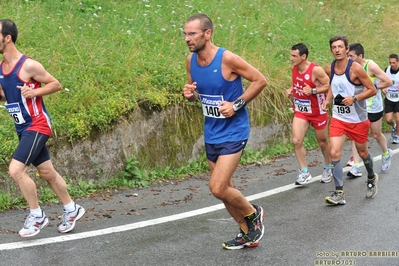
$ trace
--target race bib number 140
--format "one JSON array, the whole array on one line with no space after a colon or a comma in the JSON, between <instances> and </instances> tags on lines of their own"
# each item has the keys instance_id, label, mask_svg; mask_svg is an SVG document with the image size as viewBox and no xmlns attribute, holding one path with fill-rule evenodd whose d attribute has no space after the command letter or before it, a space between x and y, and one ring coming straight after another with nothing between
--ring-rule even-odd
<instances>
[{"instance_id":1,"label":"race bib number 140","mask_svg":"<svg viewBox=\"0 0 399 266\"><path fill-rule=\"evenodd\" d=\"M224 100L222 95L208 95L200 94L200 99L203 111L204 116L215 118L225 118L219 111L219 103Z\"/></svg>"}]
</instances>

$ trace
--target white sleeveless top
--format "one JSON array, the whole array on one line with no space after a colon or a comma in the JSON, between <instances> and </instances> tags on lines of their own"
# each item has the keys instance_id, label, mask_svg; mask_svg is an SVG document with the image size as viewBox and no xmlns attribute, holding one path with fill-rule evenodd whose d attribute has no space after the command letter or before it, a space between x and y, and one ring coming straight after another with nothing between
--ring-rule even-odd
<instances>
[{"instance_id":1,"label":"white sleeveless top","mask_svg":"<svg viewBox=\"0 0 399 266\"><path fill-rule=\"evenodd\" d=\"M391 72L391 68L389 65L386 70L386 74L390 77L393 82L393 85L387 88L386 98L391 101L394 102L399 102L399 72L395 74L392 74Z\"/></svg>"},{"instance_id":2,"label":"white sleeveless top","mask_svg":"<svg viewBox=\"0 0 399 266\"><path fill-rule=\"evenodd\" d=\"M382 112L384 108L382 94L380 89L377 89L377 94L371 97L366 100L367 104L367 109L368 113L378 113ZM365 64L364 68L366 72L369 76L373 83L377 84L379 83L379 79L370 76L368 71L368 67L370 62L375 62L372 60L367 60L366 64Z\"/></svg>"},{"instance_id":3,"label":"white sleeveless top","mask_svg":"<svg viewBox=\"0 0 399 266\"><path fill-rule=\"evenodd\" d=\"M367 109L365 100L358 101L350 106L346 106L343 104L341 104L341 100L347 96L353 96L359 94L364 91L364 86L361 84L356 84L351 81L349 74L349 70L354 60L349 59L345 73L341 75L336 74L334 71L335 61L331 64L331 75L332 77L330 82L333 95L334 96L332 112L332 117L347 123L357 123L366 121L368 118Z\"/></svg>"}]
</instances>

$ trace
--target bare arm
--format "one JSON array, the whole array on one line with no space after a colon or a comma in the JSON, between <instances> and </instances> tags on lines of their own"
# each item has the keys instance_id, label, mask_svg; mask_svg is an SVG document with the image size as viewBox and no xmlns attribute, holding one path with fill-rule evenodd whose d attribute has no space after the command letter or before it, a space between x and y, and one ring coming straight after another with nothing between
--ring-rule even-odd
<instances>
[{"instance_id":1,"label":"bare arm","mask_svg":"<svg viewBox=\"0 0 399 266\"><path fill-rule=\"evenodd\" d=\"M290 88L285 90L285 96L290 97L294 96L293 95L293 87L291 86Z\"/></svg>"},{"instance_id":2,"label":"bare arm","mask_svg":"<svg viewBox=\"0 0 399 266\"><path fill-rule=\"evenodd\" d=\"M350 70L352 73L352 77L357 84L356 80L357 80L364 86L365 90L361 93L356 95L357 100L364 100L369 98L373 96L377 93L377 91L374 85L366 72L361 65L355 62L351 66ZM347 105L352 105L354 102L353 96L348 96L341 102Z\"/></svg>"},{"instance_id":3,"label":"bare arm","mask_svg":"<svg viewBox=\"0 0 399 266\"><path fill-rule=\"evenodd\" d=\"M377 89L382 89L392 86L392 81L389 77L374 61L370 61L368 70L371 77L375 77L379 79L380 81L378 85L377 83Z\"/></svg>"},{"instance_id":4,"label":"bare arm","mask_svg":"<svg viewBox=\"0 0 399 266\"><path fill-rule=\"evenodd\" d=\"M240 76L250 82L250 84L241 96L239 96L239 99L243 99L247 104L251 101L266 87L267 83L266 79L262 73L243 59L237 55L229 51L225 51L223 55L222 64L222 69L223 75L227 80L231 80L236 77ZM235 113L233 106L234 102L221 101L219 111L226 117L232 117Z\"/></svg>"},{"instance_id":5,"label":"bare arm","mask_svg":"<svg viewBox=\"0 0 399 266\"><path fill-rule=\"evenodd\" d=\"M324 111L328 111L329 110L329 106L333 97L332 90L330 85L328 85L326 99L323 103L322 101L321 107Z\"/></svg>"},{"instance_id":6,"label":"bare arm","mask_svg":"<svg viewBox=\"0 0 399 266\"><path fill-rule=\"evenodd\" d=\"M369 98L373 96L377 93L377 91L374 85L369 77L363 68L360 64L356 64L354 63L351 68L352 72L354 72L358 78L365 88L365 91L357 95L358 100L363 100Z\"/></svg>"},{"instance_id":7,"label":"bare arm","mask_svg":"<svg viewBox=\"0 0 399 266\"><path fill-rule=\"evenodd\" d=\"M293 96L293 92L294 88L291 80L291 86L290 88L285 90L284 93L286 97L288 97L292 98ZM293 68L292 66L291 70L291 72Z\"/></svg>"},{"instance_id":8,"label":"bare arm","mask_svg":"<svg viewBox=\"0 0 399 266\"><path fill-rule=\"evenodd\" d=\"M0 84L0 101L6 101L4 92Z\"/></svg>"},{"instance_id":9,"label":"bare arm","mask_svg":"<svg viewBox=\"0 0 399 266\"><path fill-rule=\"evenodd\" d=\"M314 78L314 79L313 83L316 84L316 94L321 93L326 93L328 90L330 81L329 77L326 73L323 68L319 66L315 66L313 69L312 74Z\"/></svg>"},{"instance_id":10,"label":"bare arm","mask_svg":"<svg viewBox=\"0 0 399 266\"><path fill-rule=\"evenodd\" d=\"M22 95L26 98L30 98L47 95L55 92L61 89L61 85L59 81L53 77L50 73L46 71L42 65L38 62L29 58L22 67L20 75L23 80L30 80L28 81L34 80L41 83L46 85L39 88L33 90L26 86L16 86L21 89Z\"/></svg>"},{"instance_id":11,"label":"bare arm","mask_svg":"<svg viewBox=\"0 0 399 266\"><path fill-rule=\"evenodd\" d=\"M193 82L190 72L190 65L192 54L191 54L187 57L186 61L186 65L187 79L188 80L183 89L183 95L187 100L191 101L195 101L197 100L199 96L197 91L196 88L196 82Z\"/></svg>"},{"instance_id":12,"label":"bare arm","mask_svg":"<svg viewBox=\"0 0 399 266\"><path fill-rule=\"evenodd\" d=\"M331 75L331 65L327 65L325 69L325 73L327 74L330 79Z\"/></svg>"},{"instance_id":13,"label":"bare arm","mask_svg":"<svg viewBox=\"0 0 399 266\"><path fill-rule=\"evenodd\" d=\"M333 97L332 90L330 84L328 84L327 91L326 99L322 104L321 106L324 111L328 111L329 105ZM331 65L328 65L325 69L325 73L326 73L328 78L330 77L331 73Z\"/></svg>"},{"instance_id":14,"label":"bare arm","mask_svg":"<svg viewBox=\"0 0 399 266\"><path fill-rule=\"evenodd\" d=\"M223 66L229 69L232 74L238 75L251 82L250 84L243 94L239 98L244 99L248 104L252 100L266 87L267 83L266 79L262 73L243 59L237 55L230 52L231 51L226 51L223 56Z\"/></svg>"}]
</instances>

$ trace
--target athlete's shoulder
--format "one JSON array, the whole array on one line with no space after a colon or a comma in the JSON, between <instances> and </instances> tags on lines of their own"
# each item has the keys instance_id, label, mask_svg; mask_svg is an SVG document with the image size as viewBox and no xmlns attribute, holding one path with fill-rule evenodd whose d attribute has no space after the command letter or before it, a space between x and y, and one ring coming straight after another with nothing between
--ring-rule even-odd
<instances>
[{"instance_id":1,"label":"athlete's shoulder","mask_svg":"<svg viewBox=\"0 0 399 266\"><path fill-rule=\"evenodd\" d=\"M24 70L25 71L29 73L44 69L44 66L39 62L35 60L30 57L25 57L25 60L24 58L22 67Z\"/></svg>"},{"instance_id":2,"label":"athlete's shoulder","mask_svg":"<svg viewBox=\"0 0 399 266\"><path fill-rule=\"evenodd\" d=\"M223 58L223 60L232 60L240 57L240 56L231 51L224 48L219 47L218 52L222 54Z\"/></svg>"},{"instance_id":3,"label":"athlete's shoulder","mask_svg":"<svg viewBox=\"0 0 399 266\"><path fill-rule=\"evenodd\" d=\"M310 66L312 69L312 71L318 71L323 70L324 72L324 69L319 65L313 62L312 61Z\"/></svg>"},{"instance_id":4,"label":"athlete's shoulder","mask_svg":"<svg viewBox=\"0 0 399 266\"><path fill-rule=\"evenodd\" d=\"M382 70L378 64L374 61L372 60L368 60L368 70L371 74L380 73Z\"/></svg>"},{"instance_id":5,"label":"athlete's shoulder","mask_svg":"<svg viewBox=\"0 0 399 266\"><path fill-rule=\"evenodd\" d=\"M187 55L186 60L188 62L190 62L194 54L194 53L191 52L191 53Z\"/></svg>"},{"instance_id":6,"label":"athlete's shoulder","mask_svg":"<svg viewBox=\"0 0 399 266\"><path fill-rule=\"evenodd\" d=\"M364 71L364 70L363 66L359 63L351 59L349 59L347 67L351 68L350 69L350 71L360 71L360 70Z\"/></svg>"},{"instance_id":7,"label":"athlete's shoulder","mask_svg":"<svg viewBox=\"0 0 399 266\"><path fill-rule=\"evenodd\" d=\"M223 65L227 65L232 68L230 69L235 69L244 65L245 65L246 61L240 56L231 51L227 50L219 50L219 52L222 52L222 59Z\"/></svg>"}]
</instances>

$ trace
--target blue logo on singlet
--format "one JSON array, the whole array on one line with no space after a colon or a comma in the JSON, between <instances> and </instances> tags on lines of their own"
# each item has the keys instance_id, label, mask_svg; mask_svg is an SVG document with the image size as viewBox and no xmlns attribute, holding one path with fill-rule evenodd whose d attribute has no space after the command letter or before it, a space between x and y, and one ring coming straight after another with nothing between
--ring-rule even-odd
<instances>
[{"instance_id":1,"label":"blue logo on singlet","mask_svg":"<svg viewBox=\"0 0 399 266\"><path fill-rule=\"evenodd\" d=\"M201 100L201 103L207 105L214 106L218 106L221 101L223 101L223 97L220 95L205 95L201 94L200 96Z\"/></svg>"},{"instance_id":2,"label":"blue logo on singlet","mask_svg":"<svg viewBox=\"0 0 399 266\"><path fill-rule=\"evenodd\" d=\"M18 113L20 112L20 108L18 103L11 103L13 104L9 104L7 105L7 109L9 113L9 114Z\"/></svg>"},{"instance_id":3,"label":"blue logo on singlet","mask_svg":"<svg viewBox=\"0 0 399 266\"><path fill-rule=\"evenodd\" d=\"M308 100L295 99L297 98L294 99L294 104L296 105L300 105L310 107L311 105L310 101Z\"/></svg>"},{"instance_id":4,"label":"blue logo on singlet","mask_svg":"<svg viewBox=\"0 0 399 266\"><path fill-rule=\"evenodd\" d=\"M338 93L340 94L345 92L345 85L344 85L341 83L339 83L338 86Z\"/></svg>"}]
</instances>

